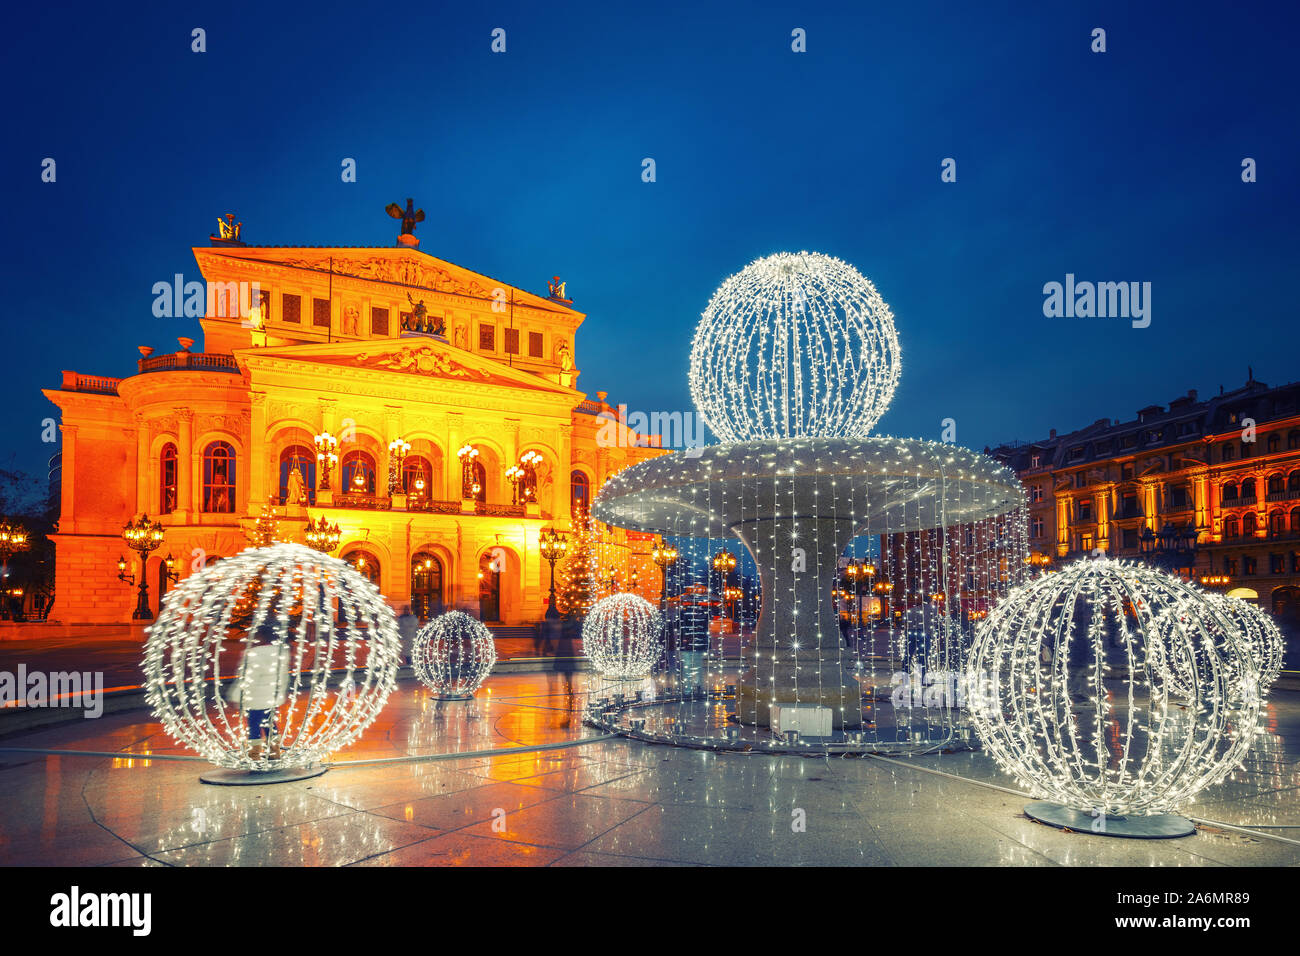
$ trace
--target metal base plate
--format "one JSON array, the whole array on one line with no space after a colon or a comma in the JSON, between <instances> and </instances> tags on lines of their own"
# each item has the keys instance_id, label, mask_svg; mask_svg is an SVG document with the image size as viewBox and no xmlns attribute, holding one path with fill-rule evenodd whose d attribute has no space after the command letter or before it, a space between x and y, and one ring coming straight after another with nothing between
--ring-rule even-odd
<instances>
[{"instance_id":1,"label":"metal base plate","mask_svg":"<svg viewBox=\"0 0 1300 956\"><path fill-rule=\"evenodd\" d=\"M1195 834L1195 826L1190 820L1180 815L1167 813L1138 816L1094 816L1087 812L1071 809L1054 802L1037 801L1026 805L1023 812L1033 820L1051 826L1081 833L1113 837L1141 839L1164 839L1184 837Z\"/></svg>"},{"instance_id":2,"label":"metal base plate","mask_svg":"<svg viewBox=\"0 0 1300 956\"><path fill-rule=\"evenodd\" d=\"M293 782L313 778L324 774L329 768L323 765L313 767L287 768L271 770L243 770L221 769L212 771L200 776L200 781L205 784L221 786L254 786Z\"/></svg>"},{"instance_id":3,"label":"metal base plate","mask_svg":"<svg viewBox=\"0 0 1300 956\"><path fill-rule=\"evenodd\" d=\"M431 694L429 699L444 702L462 702L472 700L475 694L453 695L449 695Z\"/></svg>"}]
</instances>

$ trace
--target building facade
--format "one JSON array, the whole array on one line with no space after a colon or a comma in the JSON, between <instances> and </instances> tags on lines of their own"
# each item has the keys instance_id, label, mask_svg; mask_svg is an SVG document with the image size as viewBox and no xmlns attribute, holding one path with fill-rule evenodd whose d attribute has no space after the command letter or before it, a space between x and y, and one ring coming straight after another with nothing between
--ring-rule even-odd
<instances>
[{"instance_id":1,"label":"building facade","mask_svg":"<svg viewBox=\"0 0 1300 956\"><path fill-rule=\"evenodd\" d=\"M202 350L186 337L166 355L139 345L138 373L123 380L65 370L61 387L43 392L61 410L61 514L56 535L56 591L51 619L66 623L129 622L138 596L119 576L119 557L148 583L152 611L169 585L166 557L181 577L248 547L264 509L274 509L277 539L303 541L308 523L324 519L340 528L339 554L370 577L399 612L410 609L422 618L454 606L507 626L541 619L549 590L548 566L538 553L538 535L549 526L566 532L573 507L585 507L608 475L659 451L649 437L629 432L600 392L596 402L577 389L576 334L583 320L556 279L548 296L537 295L423 253L409 233L393 247L258 247L224 228L209 246L192 250L205 283L159 284L154 313L201 315ZM602 528L611 574L656 595L660 583L645 540ZM165 538L144 564L123 543L122 526L142 512L163 522Z\"/></svg>"},{"instance_id":2,"label":"building facade","mask_svg":"<svg viewBox=\"0 0 1300 956\"><path fill-rule=\"evenodd\" d=\"M1169 403L1140 409L1134 420L1122 423L1102 419L1083 429L1036 442L1002 446L987 451L1016 471L1029 492L1029 543L1035 560L1056 563L1099 551L1118 557L1138 557L1161 541L1184 556L1188 575L1271 611L1290 636L1300 637L1300 383L1271 388L1251 376L1243 387L1201 401L1193 390Z\"/></svg>"}]
</instances>

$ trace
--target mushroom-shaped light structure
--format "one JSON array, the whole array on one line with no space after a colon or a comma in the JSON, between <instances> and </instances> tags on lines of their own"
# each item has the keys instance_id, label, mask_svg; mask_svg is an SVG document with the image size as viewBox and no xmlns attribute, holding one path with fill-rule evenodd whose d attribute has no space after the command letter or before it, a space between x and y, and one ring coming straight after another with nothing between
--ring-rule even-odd
<instances>
[{"instance_id":1,"label":"mushroom-shaped light structure","mask_svg":"<svg viewBox=\"0 0 1300 956\"><path fill-rule=\"evenodd\" d=\"M484 624L463 611L453 610L438 616L420 629L413 643L411 655L415 676L440 698L454 700L470 699L490 673L497 660L493 635Z\"/></svg>"},{"instance_id":2,"label":"mushroom-shaped light structure","mask_svg":"<svg viewBox=\"0 0 1300 956\"><path fill-rule=\"evenodd\" d=\"M663 650L661 639L662 621L658 610L646 600L629 591L610 595L596 602L584 619L582 632L584 650L598 674L606 678L621 680L642 679L649 675Z\"/></svg>"},{"instance_id":3,"label":"mushroom-shaped light structure","mask_svg":"<svg viewBox=\"0 0 1300 956\"><path fill-rule=\"evenodd\" d=\"M694 338L689 384L700 415L725 443L641 462L615 475L603 485L592 511L604 523L648 533L699 537L736 536L746 545L758 568L763 597L756 634L745 649L737 713L742 723L769 725L772 705L789 702L829 707L836 730L853 730L863 726L861 663L845 645L832 593L841 556L854 537L875 538L909 560L881 553L901 579L890 584L893 609L925 605L926 632L907 636L890 668L923 659L925 669L960 668L963 649L949 638L966 582L991 583L998 595L1025 572L1024 491L1013 472L995 461L951 444L866 436L892 398L899 375L899 347L891 312L869 280L838 258L803 252L760 259L722 284L705 311Z\"/></svg>"},{"instance_id":4,"label":"mushroom-shaped light structure","mask_svg":"<svg viewBox=\"0 0 1300 956\"><path fill-rule=\"evenodd\" d=\"M1177 836L1192 832L1191 823L1172 813L1240 764L1258 730L1260 703L1258 675L1248 641L1220 600L1175 577L1143 565L1104 559L1084 559L1014 590L978 628L966 676L968 686L976 689L972 718L981 739L998 764L1044 802L1031 804L1025 812L1046 823L1120 836Z\"/></svg>"},{"instance_id":5,"label":"mushroom-shaped light structure","mask_svg":"<svg viewBox=\"0 0 1300 956\"><path fill-rule=\"evenodd\" d=\"M183 580L166 595L157 620L148 630L143 664L147 699L169 735L220 767L261 773L315 767L331 754L355 741L379 714L394 686L403 648L394 613L374 585L345 562L296 543L247 550L212 564Z\"/></svg>"}]
</instances>

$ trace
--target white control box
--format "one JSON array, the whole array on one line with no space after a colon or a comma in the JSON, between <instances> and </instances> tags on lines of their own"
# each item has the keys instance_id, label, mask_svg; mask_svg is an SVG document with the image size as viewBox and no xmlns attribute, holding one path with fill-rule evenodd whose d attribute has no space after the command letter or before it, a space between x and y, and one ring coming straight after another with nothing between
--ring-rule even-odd
<instances>
[{"instance_id":1,"label":"white control box","mask_svg":"<svg viewBox=\"0 0 1300 956\"><path fill-rule=\"evenodd\" d=\"M828 737L832 735L832 708L822 705L787 703L776 703L771 706L771 728L777 735L795 731L802 737Z\"/></svg>"}]
</instances>

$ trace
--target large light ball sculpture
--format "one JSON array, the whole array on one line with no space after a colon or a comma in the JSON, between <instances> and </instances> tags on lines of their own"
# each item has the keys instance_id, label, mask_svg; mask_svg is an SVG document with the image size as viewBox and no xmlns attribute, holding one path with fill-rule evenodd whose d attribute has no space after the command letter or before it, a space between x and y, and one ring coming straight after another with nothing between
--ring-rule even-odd
<instances>
[{"instance_id":1,"label":"large light ball sculpture","mask_svg":"<svg viewBox=\"0 0 1300 956\"><path fill-rule=\"evenodd\" d=\"M497 660L493 635L485 625L465 612L453 610L439 616L420 629L413 643L411 655L415 676L440 699L463 700L471 698L489 675Z\"/></svg>"},{"instance_id":2,"label":"large light ball sculpture","mask_svg":"<svg viewBox=\"0 0 1300 956\"><path fill-rule=\"evenodd\" d=\"M1226 595L1212 594L1211 598L1225 618L1237 625L1246 638L1251 651L1252 660L1258 672L1261 692L1265 694L1281 673L1285 652L1285 640L1279 628L1268 614L1256 606L1246 601Z\"/></svg>"},{"instance_id":3,"label":"large light ball sculpture","mask_svg":"<svg viewBox=\"0 0 1300 956\"><path fill-rule=\"evenodd\" d=\"M622 680L636 680L648 676L664 650L661 640L662 621L658 610L649 602L637 595L625 592L610 595L598 601L584 619L582 631L584 651L599 674L607 678Z\"/></svg>"},{"instance_id":4,"label":"large light ball sculpture","mask_svg":"<svg viewBox=\"0 0 1300 956\"><path fill-rule=\"evenodd\" d=\"M1084 832L1137 837L1183 836L1194 831L1192 823L1174 812L1240 764L1258 731L1260 704L1258 676L1246 637L1213 596L1164 572L1141 565L1104 559L1085 559L1015 589L978 628L965 680L974 691L971 715L978 734L992 758L1040 800L1026 807L1026 814L1041 822Z\"/></svg>"},{"instance_id":5,"label":"large light ball sculpture","mask_svg":"<svg viewBox=\"0 0 1300 956\"><path fill-rule=\"evenodd\" d=\"M395 616L375 586L345 562L296 543L248 549L187 577L166 595L157 620L148 630L143 666L147 699L164 728L177 742L232 773L203 776L205 783L265 782L318 773L329 755L354 742L377 717L394 687L403 648Z\"/></svg>"},{"instance_id":6,"label":"large light ball sculpture","mask_svg":"<svg viewBox=\"0 0 1300 956\"><path fill-rule=\"evenodd\" d=\"M900 350L891 312L870 280L842 260L818 253L779 253L756 261L723 282L706 307L692 342L689 383L692 397L707 426L724 442L774 438L866 436L890 403L900 376Z\"/></svg>"}]
</instances>

